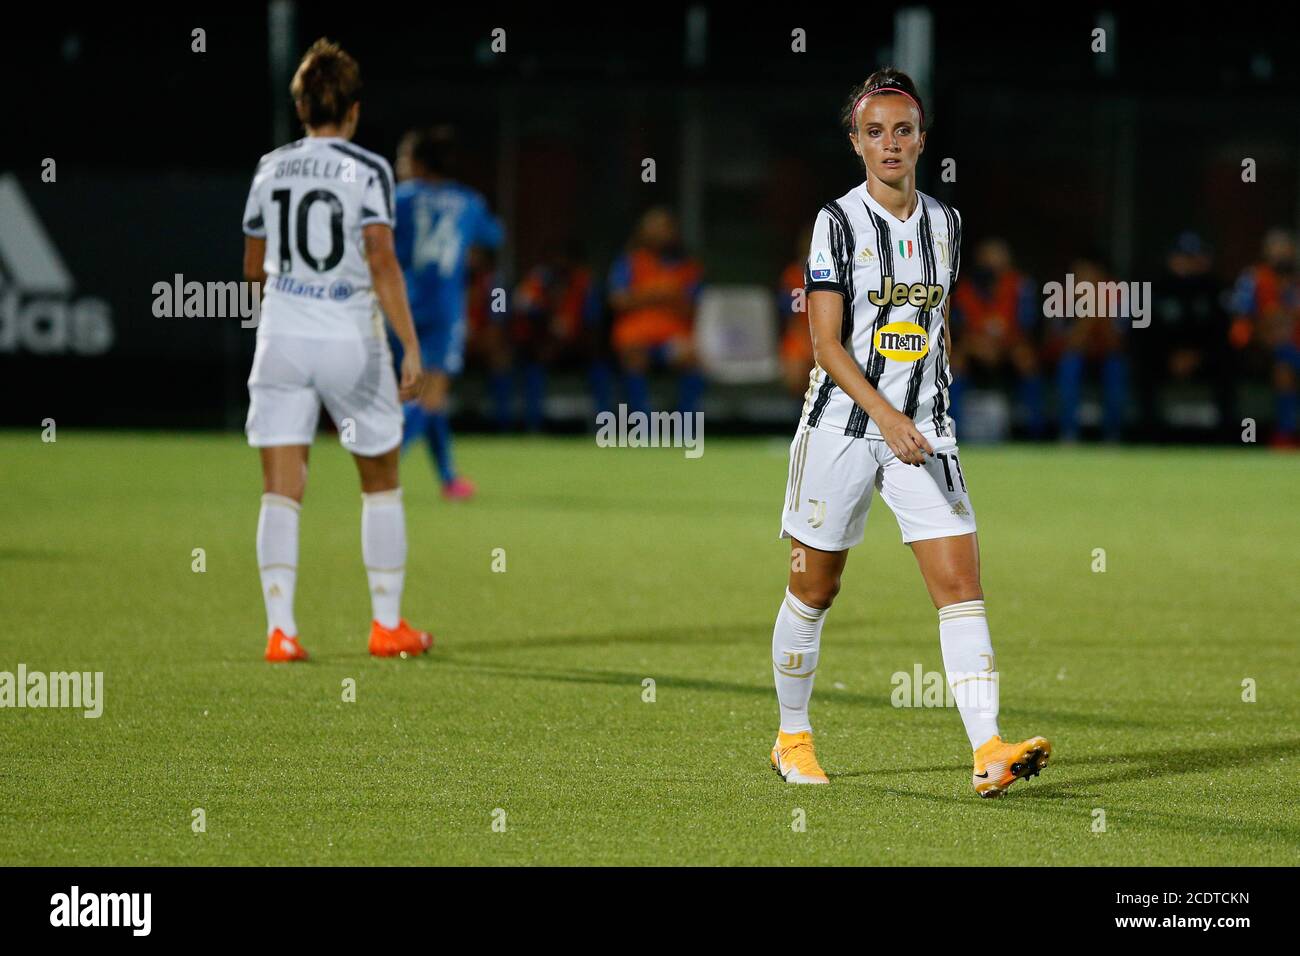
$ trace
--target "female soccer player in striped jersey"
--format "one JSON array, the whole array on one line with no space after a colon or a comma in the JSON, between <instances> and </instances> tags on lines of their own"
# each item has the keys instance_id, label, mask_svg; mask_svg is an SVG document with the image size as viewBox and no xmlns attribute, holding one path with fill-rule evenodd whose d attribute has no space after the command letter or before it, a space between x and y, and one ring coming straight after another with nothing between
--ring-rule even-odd
<instances>
[{"instance_id":1,"label":"female soccer player in striped jersey","mask_svg":"<svg viewBox=\"0 0 1300 956\"><path fill-rule=\"evenodd\" d=\"M974 516L948 410L950 344L945 319L960 263L961 219L955 209L915 189L915 166L925 144L924 107L910 77L887 67L853 90L841 117L853 149L864 165L865 181L822 208L817 217L804 279L816 361L792 450L781 534L792 542L790 581L775 623L772 653L781 724L770 762L787 783L829 783L814 753L808 711L826 612L838 591L849 548L861 542L874 489L879 489L913 552L939 616L940 641L947 677L974 753L974 789L982 796L999 796L1014 780L1038 773L1050 755L1050 743L1041 737L1005 744L998 729L998 675L985 614Z\"/></svg>"},{"instance_id":2,"label":"female soccer player in striped jersey","mask_svg":"<svg viewBox=\"0 0 1300 956\"><path fill-rule=\"evenodd\" d=\"M362 551L372 596L371 655L392 656L423 653L433 643L429 634L411 628L399 615L407 547L398 466L403 424L398 388L382 323L381 308L406 348L401 369L401 395L413 399L422 381L420 354L394 245L394 188L391 168L383 158L349 143L359 122L359 66L341 47L322 39L309 48L291 82L291 92L308 136L263 156L256 169L244 216L246 279L261 282L265 290L249 387L251 402L246 428L250 445L260 449L265 484L257 532L257 553L268 622L267 661L305 660L293 614L298 549L299 511L305 487L308 457L323 402L339 430L340 440L355 458L362 490Z\"/></svg>"}]
</instances>

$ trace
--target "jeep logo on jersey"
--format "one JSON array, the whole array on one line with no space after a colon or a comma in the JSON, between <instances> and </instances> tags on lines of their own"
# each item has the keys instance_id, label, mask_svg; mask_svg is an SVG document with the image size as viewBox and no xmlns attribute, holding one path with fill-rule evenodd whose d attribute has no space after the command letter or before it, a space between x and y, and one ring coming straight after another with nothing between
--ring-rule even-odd
<instances>
[{"instance_id":1,"label":"jeep logo on jersey","mask_svg":"<svg viewBox=\"0 0 1300 956\"><path fill-rule=\"evenodd\" d=\"M883 282L883 288L878 292L872 290L867 294L868 301L877 306L889 305L896 307L908 305L929 310L935 309L943 299L944 289L942 285L895 283L892 276L885 275Z\"/></svg>"},{"instance_id":2,"label":"jeep logo on jersey","mask_svg":"<svg viewBox=\"0 0 1300 956\"><path fill-rule=\"evenodd\" d=\"M919 325L909 322L894 322L883 327L874 334L873 347L884 357L903 362L913 362L922 358L928 353L929 347L928 334Z\"/></svg>"}]
</instances>

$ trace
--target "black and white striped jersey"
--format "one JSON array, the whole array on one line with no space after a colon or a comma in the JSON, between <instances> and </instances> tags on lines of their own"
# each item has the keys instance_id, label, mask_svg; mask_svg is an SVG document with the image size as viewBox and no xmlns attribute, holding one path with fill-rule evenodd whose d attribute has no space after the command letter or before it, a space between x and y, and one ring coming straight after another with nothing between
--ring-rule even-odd
<instances>
[{"instance_id":1,"label":"black and white striped jersey","mask_svg":"<svg viewBox=\"0 0 1300 956\"><path fill-rule=\"evenodd\" d=\"M951 374L943 331L948 296L958 274L960 262L961 220L955 209L918 191L917 207L907 221L900 221L869 195L865 182L838 199L826 204L817 216L805 276L806 292L834 291L846 300L840 340L870 382L892 406L912 418L926 436L952 436L952 421L947 415ZM813 367L801 421L813 427L836 430L852 437L881 438L877 424L819 367Z\"/></svg>"},{"instance_id":2,"label":"black and white striped jersey","mask_svg":"<svg viewBox=\"0 0 1300 956\"><path fill-rule=\"evenodd\" d=\"M266 288L258 331L260 335L272 334L332 338L370 337L382 333L382 319L371 286L371 278L362 242L362 227L374 223L394 225L394 182L391 167L383 157L336 137L306 137L262 156L255 173L244 212L243 229L247 235L266 238Z\"/></svg>"}]
</instances>

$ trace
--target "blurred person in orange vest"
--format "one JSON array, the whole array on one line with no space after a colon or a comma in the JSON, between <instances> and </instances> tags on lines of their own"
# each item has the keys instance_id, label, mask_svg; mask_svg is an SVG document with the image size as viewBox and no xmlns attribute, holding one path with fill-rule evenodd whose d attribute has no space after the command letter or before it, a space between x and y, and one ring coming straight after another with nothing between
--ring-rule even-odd
<instances>
[{"instance_id":1,"label":"blurred person in orange vest","mask_svg":"<svg viewBox=\"0 0 1300 956\"><path fill-rule=\"evenodd\" d=\"M796 248L796 256L782 272L777 297L778 312L782 321L782 334L780 352L783 379L787 390L793 396L803 398L810 386L810 380L815 364L814 354L805 301L805 268L812 237L811 226L801 230Z\"/></svg>"},{"instance_id":2,"label":"blurred person in orange vest","mask_svg":"<svg viewBox=\"0 0 1300 956\"><path fill-rule=\"evenodd\" d=\"M957 286L952 299L951 319L954 336L952 364L956 376L950 389L953 417L960 418L959 404L966 385L984 373L999 374L1009 371L1018 381L1018 399L1023 407L1027 430L1031 437L1041 437L1045 424L1043 387L1040 367L1038 333L1039 303L1033 283L1013 267L1011 249L1001 238L986 238L976 247L974 266L967 280Z\"/></svg>"},{"instance_id":3,"label":"blurred person in orange vest","mask_svg":"<svg viewBox=\"0 0 1300 956\"><path fill-rule=\"evenodd\" d=\"M1236 350L1245 350L1253 346L1266 349L1271 358L1272 382L1275 400L1275 429L1272 441L1274 447L1297 448L1297 380L1300 376L1300 277L1297 273L1296 245L1293 235L1282 228L1267 232L1263 242L1263 262L1248 268L1240 276L1232 294L1232 305L1235 316L1230 333L1230 342Z\"/></svg>"},{"instance_id":4,"label":"blurred person in orange vest","mask_svg":"<svg viewBox=\"0 0 1300 956\"><path fill-rule=\"evenodd\" d=\"M599 285L580 241L572 238L561 245L557 253L528 271L516 290L514 304L515 323L519 329L515 337L524 359L525 400L525 424L529 431L539 430L542 424L546 384L546 369L566 362L585 366L588 373L596 413L610 409L610 369L605 357L603 310Z\"/></svg>"},{"instance_id":5,"label":"blurred person in orange vest","mask_svg":"<svg viewBox=\"0 0 1300 956\"><path fill-rule=\"evenodd\" d=\"M679 372L679 411L693 413L703 391L704 379L698 368L693 341L694 312L702 282L701 265L684 253L676 217L668 210L658 206L647 211L640 220L627 252L613 263L609 276L609 302L614 314L612 343L624 373L627 402L632 411L649 412L648 373L653 366L667 366Z\"/></svg>"}]
</instances>

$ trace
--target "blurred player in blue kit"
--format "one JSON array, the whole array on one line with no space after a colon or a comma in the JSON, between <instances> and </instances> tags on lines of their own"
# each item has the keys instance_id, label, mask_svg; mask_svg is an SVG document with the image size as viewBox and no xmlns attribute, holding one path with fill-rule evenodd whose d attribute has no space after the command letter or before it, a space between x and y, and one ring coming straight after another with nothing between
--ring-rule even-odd
<instances>
[{"instance_id":1,"label":"blurred player in blue kit","mask_svg":"<svg viewBox=\"0 0 1300 956\"><path fill-rule=\"evenodd\" d=\"M462 501L473 496L474 485L454 471L448 404L451 380L463 370L467 328L466 291L468 280L467 260L472 247L499 248L504 232L481 195L451 178L455 167L455 133L448 127L409 130L399 145L397 158L396 221L396 252L404 273L424 365L427 375L418 399L404 406L403 448L420 434L427 438L445 499Z\"/></svg>"}]
</instances>

